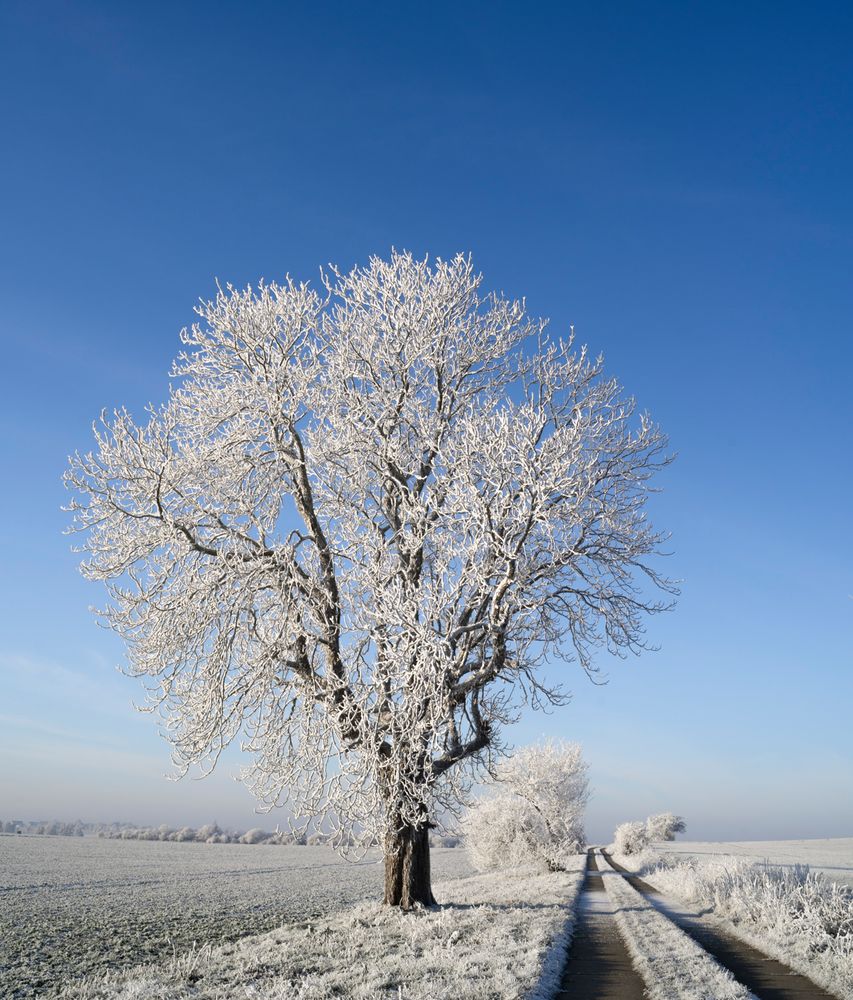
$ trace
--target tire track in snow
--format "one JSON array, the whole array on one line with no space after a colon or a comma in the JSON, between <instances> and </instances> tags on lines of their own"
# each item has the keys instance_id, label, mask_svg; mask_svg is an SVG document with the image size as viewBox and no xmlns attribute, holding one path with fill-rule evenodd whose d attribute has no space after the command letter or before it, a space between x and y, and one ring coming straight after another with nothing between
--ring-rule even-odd
<instances>
[{"instance_id":1,"label":"tire track in snow","mask_svg":"<svg viewBox=\"0 0 853 1000\"><path fill-rule=\"evenodd\" d=\"M757 1000L745 985L738 981L704 949L626 881L621 874L606 866L602 877L608 897L613 905L616 923L637 968L645 981L648 996L653 1000Z\"/></svg>"},{"instance_id":2,"label":"tire track in snow","mask_svg":"<svg viewBox=\"0 0 853 1000\"><path fill-rule=\"evenodd\" d=\"M612 907L609 902L593 851L589 850L587 857L587 872L578 905L577 920L560 989L554 1000L642 1000L645 996L643 980L633 966L630 955L616 926Z\"/></svg>"},{"instance_id":3,"label":"tire track in snow","mask_svg":"<svg viewBox=\"0 0 853 1000\"><path fill-rule=\"evenodd\" d=\"M661 913L683 931L761 1000L835 1000L834 996L794 970L724 931L700 912L691 911L687 906L673 905L657 890L614 861L605 851L601 852L614 872L622 875L626 881Z\"/></svg>"}]
</instances>

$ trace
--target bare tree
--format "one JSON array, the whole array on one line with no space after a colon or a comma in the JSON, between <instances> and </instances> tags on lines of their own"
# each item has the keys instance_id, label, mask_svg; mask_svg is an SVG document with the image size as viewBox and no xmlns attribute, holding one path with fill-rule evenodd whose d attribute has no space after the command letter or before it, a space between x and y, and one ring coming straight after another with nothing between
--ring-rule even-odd
<instances>
[{"instance_id":1,"label":"bare tree","mask_svg":"<svg viewBox=\"0 0 853 1000\"><path fill-rule=\"evenodd\" d=\"M662 540L644 518L650 478L666 461L664 436L585 352L546 337L543 323L526 318L523 303L479 294L481 279L465 256L432 264L398 253L345 274L331 269L324 296L294 281L223 291L197 308L201 322L184 331L170 399L138 426L125 410L100 419L93 452L72 457L67 475L76 529L85 533L83 575L106 583L111 598L101 616L128 644L128 673L154 679L148 690L180 768L213 766L222 749L242 732L255 761L243 775L266 807L289 803L295 816L324 816L362 844L380 840L386 857L385 902L406 907L431 901L428 830L439 810L457 806L474 776L500 753L499 725L512 720L519 698L555 703L562 695L542 686L537 668L547 656L575 656L589 673L597 645L619 653L643 647L643 619L666 606L647 594L670 585L646 561Z\"/></svg>"}]
</instances>

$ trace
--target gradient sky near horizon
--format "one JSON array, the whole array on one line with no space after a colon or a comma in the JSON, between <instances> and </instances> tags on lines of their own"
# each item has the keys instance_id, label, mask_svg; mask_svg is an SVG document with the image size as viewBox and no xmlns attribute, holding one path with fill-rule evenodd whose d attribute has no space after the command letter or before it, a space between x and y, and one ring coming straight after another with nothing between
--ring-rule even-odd
<instances>
[{"instance_id":1,"label":"gradient sky near horizon","mask_svg":"<svg viewBox=\"0 0 853 1000\"><path fill-rule=\"evenodd\" d=\"M123 651L86 611L103 593L79 577L64 529L62 474L69 452L89 447L91 421L103 407L141 408L166 396L168 370L195 300L213 295L215 278L239 284L285 274L311 280L328 260L347 267L395 247L442 257L470 250L489 287L527 298L529 310L606 356L607 366L667 430L679 459L663 474L652 518L673 534L667 572L684 580L677 609L650 622L649 637L661 649L627 661L599 659L608 684L594 687L573 663L559 669L575 698L548 716L526 713L508 737L519 744L547 734L581 741L591 768L590 834L603 840L616 822L667 808L686 816L691 840L853 836L853 614L851 318L853 311L853 6L846 3L374 4L7 2L0 5L2 376L0 534L0 817L259 825L249 793L233 780L238 752L206 781L167 782L168 752L151 719L130 709L141 688L115 671Z\"/></svg>"}]
</instances>

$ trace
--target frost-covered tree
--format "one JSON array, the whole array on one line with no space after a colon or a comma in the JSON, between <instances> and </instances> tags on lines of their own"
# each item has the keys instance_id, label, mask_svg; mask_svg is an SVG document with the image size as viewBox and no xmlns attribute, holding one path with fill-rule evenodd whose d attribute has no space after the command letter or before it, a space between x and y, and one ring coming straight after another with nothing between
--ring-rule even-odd
<instances>
[{"instance_id":1,"label":"frost-covered tree","mask_svg":"<svg viewBox=\"0 0 853 1000\"><path fill-rule=\"evenodd\" d=\"M196 839L198 842L205 843L209 841L210 839L221 835L223 831L219 828L218 823L214 822L209 824L205 824L196 831Z\"/></svg>"},{"instance_id":2,"label":"frost-covered tree","mask_svg":"<svg viewBox=\"0 0 853 1000\"><path fill-rule=\"evenodd\" d=\"M649 834L646 824L641 821L628 821L616 827L614 834L614 849L617 854L641 854L649 844Z\"/></svg>"},{"instance_id":3,"label":"frost-covered tree","mask_svg":"<svg viewBox=\"0 0 853 1000\"><path fill-rule=\"evenodd\" d=\"M518 864L542 863L550 870L563 870L566 857L581 851L585 847L584 812L589 797L587 767L583 760L580 746L572 743L548 741L543 744L522 748L499 765L496 774L499 785L497 792L476 800L467 811L463 823L466 845L478 868L508 868Z\"/></svg>"},{"instance_id":4,"label":"frost-covered tree","mask_svg":"<svg viewBox=\"0 0 853 1000\"><path fill-rule=\"evenodd\" d=\"M673 841L676 834L686 832L686 823L683 817L674 814L670 812L666 812L648 817L646 821L646 828L649 840L654 841Z\"/></svg>"},{"instance_id":5,"label":"frost-covered tree","mask_svg":"<svg viewBox=\"0 0 853 1000\"><path fill-rule=\"evenodd\" d=\"M677 833L683 833L686 829L685 819L670 812L649 816L645 822L639 821L626 822L617 827L614 833L614 847L617 853L626 854L638 854L647 848L652 841L673 841Z\"/></svg>"},{"instance_id":6,"label":"frost-covered tree","mask_svg":"<svg viewBox=\"0 0 853 1000\"><path fill-rule=\"evenodd\" d=\"M345 273L330 270L324 295L291 280L238 290L228 287L197 308L201 321L185 332L169 399L138 425L124 409L100 420L93 452L72 457L67 475L76 528L84 533L85 576L106 582L110 597L102 617L128 644L128 673L146 678L179 769L213 766L223 748L242 733L254 761L244 777L267 807L290 803L292 814L341 824L364 845L378 839L386 856L385 900L392 904L431 903L428 832L439 809L455 808L473 778L501 752L499 732L520 697L554 703L561 693L543 687L537 668L545 657L575 657L588 672L600 643L617 653L641 649L645 616L666 606L649 593L669 585L648 562L662 540L645 518L651 477L666 461L664 436L585 352L546 337L543 322L528 320L522 303L480 293L481 280L466 257L432 263L396 253Z\"/></svg>"}]
</instances>

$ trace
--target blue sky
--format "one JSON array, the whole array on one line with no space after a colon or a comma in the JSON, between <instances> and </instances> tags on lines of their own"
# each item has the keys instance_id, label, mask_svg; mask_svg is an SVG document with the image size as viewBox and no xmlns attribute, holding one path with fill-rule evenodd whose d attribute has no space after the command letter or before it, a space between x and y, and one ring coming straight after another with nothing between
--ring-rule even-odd
<instances>
[{"instance_id":1,"label":"blue sky","mask_svg":"<svg viewBox=\"0 0 853 1000\"><path fill-rule=\"evenodd\" d=\"M86 612L103 595L79 578L64 530L62 475L67 453L90 442L89 424L101 408L162 400L178 332L217 278L238 284L285 274L312 279L327 260L345 267L395 247L444 256L470 249L489 286L527 297L529 309L606 355L607 366L668 431L679 459L664 475L653 519L673 533L668 570L685 581L677 610L651 623L650 638L662 648L635 661L599 661L610 683L594 688L574 665L561 668L575 700L550 716L526 716L511 736L520 744L545 733L581 740L592 768L590 832L602 839L617 821L668 808L687 816L691 836L715 839L853 835L851 451L853 192L853 8L848 4L326 4L162 4L10 3L0 6L3 142L0 336L3 344L0 527L0 816L255 824L249 794L230 779L237 757L206 782L167 783L168 754L150 719L130 711L137 684L113 671L122 649Z\"/></svg>"}]
</instances>

